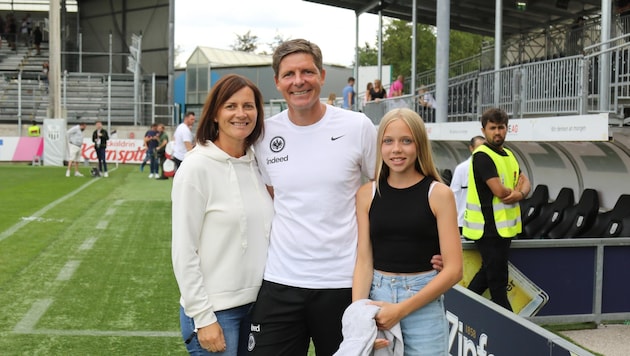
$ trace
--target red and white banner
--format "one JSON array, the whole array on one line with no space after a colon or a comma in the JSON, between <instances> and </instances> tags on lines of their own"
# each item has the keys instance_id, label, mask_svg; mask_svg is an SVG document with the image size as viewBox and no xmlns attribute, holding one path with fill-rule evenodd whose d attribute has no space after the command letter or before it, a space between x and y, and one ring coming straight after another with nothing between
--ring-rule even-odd
<instances>
[{"instance_id":1,"label":"red and white banner","mask_svg":"<svg viewBox=\"0 0 630 356\"><path fill-rule=\"evenodd\" d=\"M31 161L34 156L42 157L44 145L44 137L0 137L0 161L13 161L17 162L24 161ZM146 151L143 140L137 139L110 139L107 144L106 153L106 158L107 162L130 163L141 163L145 157ZM97 162L97 158L93 143L90 138L84 138L82 148L82 157L92 162Z\"/></svg>"}]
</instances>

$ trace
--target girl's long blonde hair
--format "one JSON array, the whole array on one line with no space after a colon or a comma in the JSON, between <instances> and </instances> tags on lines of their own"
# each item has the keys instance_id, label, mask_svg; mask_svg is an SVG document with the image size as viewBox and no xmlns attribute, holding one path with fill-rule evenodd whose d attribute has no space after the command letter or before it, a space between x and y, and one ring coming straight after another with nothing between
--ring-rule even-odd
<instances>
[{"instance_id":1,"label":"girl's long blonde hair","mask_svg":"<svg viewBox=\"0 0 630 356\"><path fill-rule=\"evenodd\" d=\"M423 175L431 177L436 181L443 182L438 172L433 159L431 144L422 118L415 112L407 108L398 108L390 111L384 115L380 122L377 137L377 158L375 175L377 182L377 190L381 180L389 177L389 167L384 164L381 148L385 130L390 123L396 120L401 120L405 122L410 129L416 146L417 159L414 166L417 171Z\"/></svg>"}]
</instances>

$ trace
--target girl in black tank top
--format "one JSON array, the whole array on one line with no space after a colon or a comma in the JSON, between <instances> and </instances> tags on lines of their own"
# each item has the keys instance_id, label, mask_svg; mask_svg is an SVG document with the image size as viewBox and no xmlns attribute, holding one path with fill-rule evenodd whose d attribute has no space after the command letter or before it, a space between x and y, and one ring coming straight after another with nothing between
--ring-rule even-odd
<instances>
[{"instance_id":1,"label":"girl in black tank top","mask_svg":"<svg viewBox=\"0 0 630 356\"><path fill-rule=\"evenodd\" d=\"M375 317L378 328L390 329L404 319L400 325L404 342L405 354L418 354L420 346L427 355L447 355L447 323L441 295L462 278L462 252L454 197L452 191L441 181L431 155L432 150L424 124L418 114L406 108L392 110L384 116L380 124L377 139L377 158L376 183L370 182L361 187L357 195L358 253L353 282L353 301L369 298L381 308ZM435 254L440 254L444 265L439 273L433 271L431 256ZM377 339L375 347L379 348L388 344L387 340ZM426 335L426 329L431 330L432 335ZM416 331L424 329L424 336Z\"/></svg>"}]
</instances>

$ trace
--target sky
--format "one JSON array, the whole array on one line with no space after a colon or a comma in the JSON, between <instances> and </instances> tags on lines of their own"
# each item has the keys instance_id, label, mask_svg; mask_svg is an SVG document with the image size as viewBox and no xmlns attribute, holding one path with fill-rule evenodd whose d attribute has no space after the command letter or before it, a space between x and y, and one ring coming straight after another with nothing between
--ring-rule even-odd
<instances>
[{"instance_id":1,"label":"sky","mask_svg":"<svg viewBox=\"0 0 630 356\"><path fill-rule=\"evenodd\" d=\"M203 1L204 5L200 6L201 0L176 0L175 5L175 47L180 47L184 53L177 58L176 62L183 65L195 48L199 46L228 49L236 42L237 34L242 36L249 31L258 38L258 52L264 50L271 52L266 43L271 43L277 34L286 39L303 38L315 43L322 49L324 63L352 66L354 54L356 18L353 11L299 0L251 0ZM364 14L359 17L359 46L364 46L365 42L375 45L377 36L378 15Z\"/></svg>"}]
</instances>

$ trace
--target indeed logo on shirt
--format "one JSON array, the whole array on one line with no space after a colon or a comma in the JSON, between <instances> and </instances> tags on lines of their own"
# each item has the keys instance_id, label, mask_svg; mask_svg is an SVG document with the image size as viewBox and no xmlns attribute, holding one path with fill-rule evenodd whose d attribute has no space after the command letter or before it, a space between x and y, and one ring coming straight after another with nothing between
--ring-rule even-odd
<instances>
[{"instance_id":1,"label":"indeed logo on shirt","mask_svg":"<svg viewBox=\"0 0 630 356\"><path fill-rule=\"evenodd\" d=\"M288 160L288 155L282 157L278 157L268 158L266 160L267 165L269 165L282 162L287 162Z\"/></svg>"}]
</instances>

